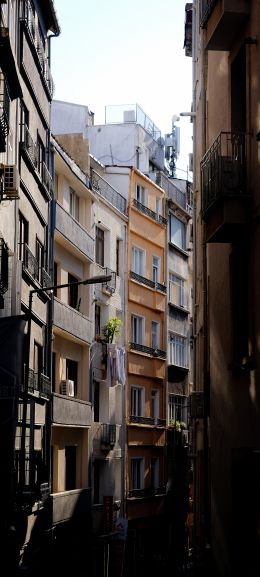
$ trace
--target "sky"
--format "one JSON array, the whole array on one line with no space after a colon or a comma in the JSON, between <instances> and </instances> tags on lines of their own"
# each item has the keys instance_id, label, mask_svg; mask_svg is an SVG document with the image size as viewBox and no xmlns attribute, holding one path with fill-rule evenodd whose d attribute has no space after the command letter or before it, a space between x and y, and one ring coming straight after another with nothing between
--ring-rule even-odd
<instances>
[{"instance_id":1,"label":"sky","mask_svg":"<svg viewBox=\"0 0 260 577\"><path fill-rule=\"evenodd\" d=\"M161 131L162 136L172 131L172 116L191 110L192 90L192 58L185 56L184 43L185 0L93 0L53 0L61 30L60 35L51 41L51 68L55 86L54 99L87 105L94 114L95 124L105 124L105 106L120 104L138 104ZM179 177L186 178L188 163L188 152L192 152L192 125L189 117L183 117L175 124L181 128L181 153L176 165L180 168Z\"/></svg>"}]
</instances>

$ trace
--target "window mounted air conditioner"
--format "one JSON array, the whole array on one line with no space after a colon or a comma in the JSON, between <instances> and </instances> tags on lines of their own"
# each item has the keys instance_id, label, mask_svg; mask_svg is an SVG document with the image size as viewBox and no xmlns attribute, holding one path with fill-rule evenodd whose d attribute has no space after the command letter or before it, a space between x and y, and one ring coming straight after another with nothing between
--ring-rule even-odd
<instances>
[{"instance_id":1,"label":"window mounted air conditioner","mask_svg":"<svg viewBox=\"0 0 260 577\"><path fill-rule=\"evenodd\" d=\"M74 381L69 379L67 379L61 381L61 394L66 396L73 397L74 397Z\"/></svg>"}]
</instances>

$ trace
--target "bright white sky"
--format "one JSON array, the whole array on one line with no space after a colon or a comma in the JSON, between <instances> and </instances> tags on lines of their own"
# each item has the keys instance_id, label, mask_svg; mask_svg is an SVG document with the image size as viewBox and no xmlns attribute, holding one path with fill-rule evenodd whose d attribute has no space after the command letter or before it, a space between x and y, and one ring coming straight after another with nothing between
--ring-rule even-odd
<instances>
[{"instance_id":1,"label":"bright white sky","mask_svg":"<svg viewBox=\"0 0 260 577\"><path fill-rule=\"evenodd\" d=\"M54 99L87 105L95 115L95 124L105 123L105 106L113 104L138 104L157 126L161 130L162 136L171 132L172 116L191 109L192 91L191 83L192 66L191 57L186 57L183 47L184 40L185 0L80 0L53 0L61 29L60 36L52 39L51 67L55 86ZM176 165L186 172L188 164L188 152L192 150L192 127L189 117L184 117L177 123L181 128L181 154ZM185 174L178 173L179 177L186 178Z\"/></svg>"}]
</instances>

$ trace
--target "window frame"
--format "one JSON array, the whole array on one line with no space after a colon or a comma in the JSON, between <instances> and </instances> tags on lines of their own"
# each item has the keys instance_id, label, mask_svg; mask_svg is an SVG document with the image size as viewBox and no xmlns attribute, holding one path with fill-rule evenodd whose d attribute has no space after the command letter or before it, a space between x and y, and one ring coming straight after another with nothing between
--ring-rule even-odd
<instances>
[{"instance_id":1,"label":"window frame","mask_svg":"<svg viewBox=\"0 0 260 577\"><path fill-rule=\"evenodd\" d=\"M184 251L186 251L186 234L187 224L175 215L171 213L170 212L169 219L169 240L171 244ZM176 226L175 228L174 226L174 222Z\"/></svg>"},{"instance_id":2,"label":"window frame","mask_svg":"<svg viewBox=\"0 0 260 577\"><path fill-rule=\"evenodd\" d=\"M142 248L139 247L135 245L132 245L132 270L134 273L144 277L145 276L146 262L146 251Z\"/></svg>"},{"instance_id":3,"label":"window frame","mask_svg":"<svg viewBox=\"0 0 260 577\"><path fill-rule=\"evenodd\" d=\"M131 342L136 344L143 345L144 345L144 335L145 323L145 319L143 316L132 313L131 316ZM138 326L134 327L133 324L138 324ZM138 333L138 335L136 334L134 333Z\"/></svg>"},{"instance_id":4,"label":"window frame","mask_svg":"<svg viewBox=\"0 0 260 577\"><path fill-rule=\"evenodd\" d=\"M177 334L173 333L169 333L168 344L168 353L169 357L168 361L170 365L174 365L188 369L188 342L187 337Z\"/></svg>"},{"instance_id":5,"label":"window frame","mask_svg":"<svg viewBox=\"0 0 260 577\"><path fill-rule=\"evenodd\" d=\"M132 491L145 489L144 488L144 457L131 457L131 489Z\"/></svg>"},{"instance_id":6,"label":"window frame","mask_svg":"<svg viewBox=\"0 0 260 577\"><path fill-rule=\"evenodd\" d=\"M136 417L143 417L144 415L145 395L145 391L144 387L137 385L131 385L131 416Z\"/></svg>"}]
</instances>

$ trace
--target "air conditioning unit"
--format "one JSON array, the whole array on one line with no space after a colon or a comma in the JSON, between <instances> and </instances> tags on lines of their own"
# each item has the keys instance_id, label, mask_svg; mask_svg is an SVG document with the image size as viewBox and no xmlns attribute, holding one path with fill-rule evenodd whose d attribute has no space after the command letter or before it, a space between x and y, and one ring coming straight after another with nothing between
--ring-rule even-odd
<instances>
[{"instance_id":1,"label":"air conditioning unit","mask_svg":"<svg viewBox=\"0 0 260 577\"><path fill-rule=\"evenodd\" d=\"M1 200L11 200L19 198L19 176L18 171L16 165L0 165L1 183Z\"/></svg>"},{"instance_id":2,"label":"air conditioning unit","mask_svg":"<svg viewBox=\"0 0 260 577\"><path fill-rule=\"evenodd\" d=\"M73 397L74 397L74 381L69 379L67 379L61 381L61 394L66 396Z\"/></svg>"}]
</instances>

